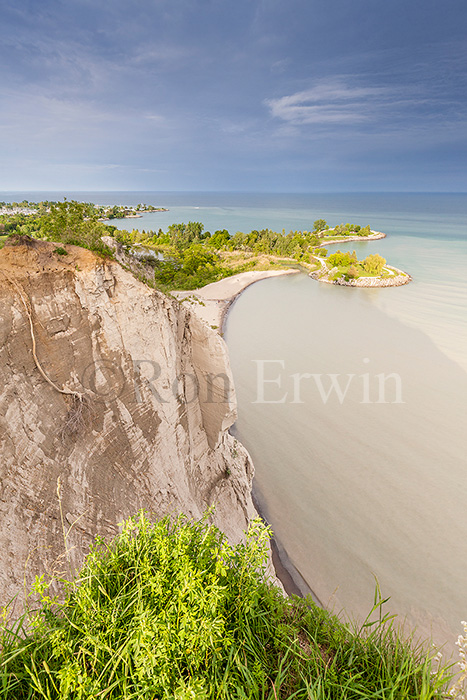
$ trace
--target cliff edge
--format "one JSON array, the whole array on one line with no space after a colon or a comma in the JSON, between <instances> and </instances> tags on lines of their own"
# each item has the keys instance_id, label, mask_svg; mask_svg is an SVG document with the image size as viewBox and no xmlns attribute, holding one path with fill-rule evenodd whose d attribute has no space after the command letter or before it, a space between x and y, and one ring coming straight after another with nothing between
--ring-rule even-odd
<instances>
[{"instance_id":1,"label":"cliff edge","mask_svg":"<svg viewBox=\"0 0 467 700\"><path fill-rule=\"evenodd\" d=\"M25 574L27 584L41 571L80 565L94 535L113 536L121 521L142 508L157 516L180 512L198 518L209 505L216 505L212 521L234 541L240 540L250 518L255 514L250 494L253 468L246 450L227 431L236 418L235 396L225 343L221 337L175 300L145 286L113 260L103 260L87 250L19 237L0 251L0 478L0 604L22 591Z\"/></svg>"}]
</instances>

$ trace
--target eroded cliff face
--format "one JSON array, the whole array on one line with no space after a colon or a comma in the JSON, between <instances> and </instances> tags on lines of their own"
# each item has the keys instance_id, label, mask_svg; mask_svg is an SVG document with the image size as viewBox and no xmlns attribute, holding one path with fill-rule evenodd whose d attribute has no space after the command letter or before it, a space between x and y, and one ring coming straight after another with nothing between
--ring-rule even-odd
<instances>
[{"instance_id":1,"label":"eroded cliff face","mask_svg":"<svg viewBox=\"0 0 467 700\"><path fill-rule=\"evenodd\" d=\"M58 255L55 244L38 241L6 247L0 252L0 604L22 591L25 572L27 582L45 570L64 568L64 531L68 531L67 546L71 566L80 565L95 534L107 537L117 533L119 522L143 508L158 516L181 511L197 518L212 503L216 508L213 520L233 541L238 541L254 512L250 494L252 466L245 449L226 431L235 419L235 399L225 344L221 337L172 299L145 286L115 262L102 260L86 250L66 245L67 255ZM84 401L59 392L41 375L33 356L29 310L38 360L48 378L59 387L79 392Z\"/></svg>"}]
</instances>

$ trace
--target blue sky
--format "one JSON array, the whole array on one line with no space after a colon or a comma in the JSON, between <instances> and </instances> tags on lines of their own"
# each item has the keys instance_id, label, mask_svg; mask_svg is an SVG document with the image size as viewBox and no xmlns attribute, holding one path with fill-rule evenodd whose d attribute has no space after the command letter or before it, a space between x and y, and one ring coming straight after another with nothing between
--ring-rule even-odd
<instances>
[{"instance_id":1,"label":"blue sky","mask_svg":"<svg viewBox=\"0 0 467 700\"><path fill-rule=\"evenodd\" d=\"M0 0L0 17L2 26L0 112L1 146L0 190L215 190L288 192L301 191L467 191L467 2L463 0L161 0Z\"/></svg>"}]
</instances>

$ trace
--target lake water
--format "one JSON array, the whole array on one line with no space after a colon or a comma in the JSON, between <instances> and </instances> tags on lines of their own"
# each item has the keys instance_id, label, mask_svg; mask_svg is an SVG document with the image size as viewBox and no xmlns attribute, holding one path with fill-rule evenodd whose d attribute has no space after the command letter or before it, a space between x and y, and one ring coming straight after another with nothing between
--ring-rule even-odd
<instances>
[{"instance_id":1,"label":"lake water","mask_svg":"<svg viewBox=\"0 0 467 700\"><path fill-rule=\"evenodd\" d=\"M262 508L292 562L322 603L361 618L371 609L376 577L385 596L392 596L388 608L451 650L467 611L467 461L465 447L467 381L467 195L380 194L324 195L253 195L221 193L140 193L2 193L0 199L57 199L60 195L98 203L149 203L171 209L132 220L114 222L119 228L158 229L180 221L202 221L207 230L249 231L254 228L311 229L314 219L324 218L332 225L348 221L386 232L388 237L378 242L333 246L356 251L360 258L374 251L412 275L415 281L401 288L357 289L320 284L303 275L271 279L253 285L242 294L229 312L226 333L240 408L235 431L251 453L256 467L255 489ZM332 382L337 383L342 403L335 390L325 399Z\"/></svg>"},{"instance_id":2,"label":"lake water","mask_svg":"<svg viewBox=\"0 0 467 700\"><path fill-rule=\"evenodd\" d=\"M239 401L238 436L251 452L256 468L256 487L260 505L291 560L321 602L362 619L372 605L376 577L385 596L391 596L390 609L405 617L425 635L433 633L437 642L454 641L467 608L467 478L465 452L465 405L467 393L467 374L423 332L380 310L374 291L321 285L303 275L267 280L252 286L237 300L229 315L226 334ZM345 395L341 403L335 391L325 400L333 375ZM307 375L298 386L294 375ZM387 377L380 392L380 375Z\"/></svg>"}]
</instances>

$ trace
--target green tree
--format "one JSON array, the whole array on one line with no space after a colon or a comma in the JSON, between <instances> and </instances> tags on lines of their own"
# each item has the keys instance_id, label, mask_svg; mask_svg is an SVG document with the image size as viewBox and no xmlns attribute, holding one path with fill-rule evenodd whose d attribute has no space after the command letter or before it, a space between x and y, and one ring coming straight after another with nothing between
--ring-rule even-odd
<instances>
[{"instance_id":1,"label":"green tree","mask_svg":"<svg viewBox=\"0 0 467 700\"><path fill-rule=\"evenodd\" d=\"M204 228L204 224L197 222L188 222L188 224L182 223L169 225L168 232L170 239L170 243L179 250L182 250L188 247L191 243L200 241Z\"/></svg>"},{"instance_id":2,"label":"green tree","mask_svg":"<svg viewBox=\"0 0 467 700\"><path fill-rule=\"evenodd\" d=\"M294 259L298 261L298 260L302 259L303 255L303 250L300 245L297 244L294 249L293 251L293 255Z\"/></svg>"},{"instance_id":3,"label":"green tree","mask_svg":"<svg viewBox=\"0 0 467 700\"><path fill-rule=\"evenodd\" d=\"M201 268L204 268L209 265L214 265L216 262L216 256L210 252L201 244L194 244L186 249L183 255L183 271L187 274L192 274L196 272Z\"/></svg>"},{"instance_id":4,"label":"green tree","mask_svg":"<svg viewBox=\"0 0 467 700\"><path fill-rule=\"evenodd\" d=\"M211 236L207 238L206 244L209 246L218 250L227 246L231 238L231 237L228 231L224 229L225 230L218 230Z\"/></svg>"},{"instance_id":5,"label":"green tree","mask_svg":"<svg viewBox=\"0 0 467 700\"><path fill-rule=\"evenodd\" d=\"M367 256L363 262L364 269L369 273L380 275L383 268L386 263L386 261L383 257L378 254L373 254L368 256Z\"/></svg>"},{"instance_id":6,"label":"green tree","mask_svg":"<svg viewBox=\"0 0 467 700\"><path fill-rule=\"evenodd\" d=\"M105 225L98 221L98 212L92 204L82 203L73 200L65 202L53 203L49 213L43 216L39 221L41 234L51 240L72 244L88 248L98 252L107 253L109 252L101 239L103 235L108 235L109 231Z\"/></svg>"},{"instance_id":7,"label":"green tree","mask_svg":"<svg viewBox=\"0 0 467 700\"><path fill-rule=\"evenodd\" d=\"M229 245L229 250L242 250L246 248L246 243L247 235L240 231L235 233L235 234L231 239Z\"/></svg>"},{"instance_id":8,"label":"green tree","mask_svg":"<svg viewBox=\"0 0 467 700\"><path fill-rule=\"evenodd\" d=\"M352 263L356 262L356 257L348 253L344 253L339 250L335 253L330 255L328 259L330 263L334 266L343 267L349 267Z\"/></svg>"},{"instance_id":9,"label":"green tree","mask_svg":"<svg viewBox=\"0 0 467 700\"><path fill-rule=\"evenodd\" d=\"M319 219L314 222L313 227L314 225L314 232L321 232L327 229L328 227L327 222L323 219Z\"/></svg>"},{"instance_id":10,"label":"green tree","mask_svg":"<svg viewBox=\"0 0 467 700\"><path fill-rule=\"evenodd\" d=\"M307 237L308 245L312 247L319 245L319 237L313 234L308 234Z\"/></svg>"}]
</instances>

